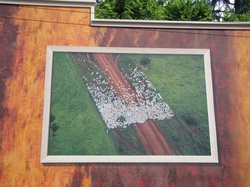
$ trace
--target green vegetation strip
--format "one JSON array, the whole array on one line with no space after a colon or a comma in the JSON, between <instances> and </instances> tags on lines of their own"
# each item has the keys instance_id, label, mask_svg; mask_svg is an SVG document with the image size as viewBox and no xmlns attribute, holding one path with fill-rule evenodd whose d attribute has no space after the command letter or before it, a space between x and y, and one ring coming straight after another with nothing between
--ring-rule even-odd
<instances>
[{"instance_id":1,"label":"green vegetation strip","mask_svg":"<svg viewBox=\"0 0 250 187\"><path fill-rule=\"evenodd\" d=\"M53 115L55 119L51 120L49 139L49 147L48 149L49 155L116 155L117 153L113 142L109 134L106 133L106 126L100 117L98 112L91 98L78 73L75 65L69 53L54 53L53 60L52 88L51 105L51 116ZM56 125L59 128L52 128Z\"/></svg>"}]
</instances>

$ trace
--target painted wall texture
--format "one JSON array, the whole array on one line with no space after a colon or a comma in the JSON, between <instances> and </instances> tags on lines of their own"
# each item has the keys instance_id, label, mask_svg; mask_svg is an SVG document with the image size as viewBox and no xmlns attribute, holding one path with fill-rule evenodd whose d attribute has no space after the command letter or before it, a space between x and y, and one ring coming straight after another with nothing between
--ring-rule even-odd
<instances>
[{"instance_id":1,"label":"painted wall texture","mask_svg":"<svg viewBox=\"0 0 250 187\"><path fill-rule=\"evenodd\" d=\"M51 187L64 186L127 186L140 187L163 186L185 186L234 187L250 185L250 144L248 140L250 136L250 95L249 91L250 85L250 30L197 30L163 29L116 28L106 27L91 27L89 22L90 18L90 8L63 8L35 6L16 6L0 5L0 149L0 186L4 187L45 186ZM218 142L220 164L64 164L44 165L40 164L40 156L42 125L46 54L46 45L87 46L137 47L178 48L211 48L211 57Z\"/></svg>"}]
</instances>

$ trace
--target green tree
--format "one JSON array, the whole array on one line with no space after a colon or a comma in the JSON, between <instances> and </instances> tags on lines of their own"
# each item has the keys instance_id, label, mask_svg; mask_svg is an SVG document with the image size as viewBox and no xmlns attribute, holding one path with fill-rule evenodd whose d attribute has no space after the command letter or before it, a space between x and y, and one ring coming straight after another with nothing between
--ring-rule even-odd
<instances>
[{"instance_id":1,"label":"green tree","mask_svg":"<svg viewBox=\"0 0 250 187\"><path fill-rule=\"evenodd\" d=\"M227 9L226 11L225 9L224 15L222 19L224 20L222 21L238 22L243 22L241 21L245 22L250 21L250 11L245 12L247 13L240 14L236 13L231 9Z\"/></svg>"},{"instance_id":2,"label":"green tree","mask_svg":"<svg viewBox=\"0 0 250 187\"><path fill-rule=\"evenodd\" d=\"M53 114L50 114L50 128L51 128L53 133L51 134L54 136L56 136L56 134L55 134L59 127L59 125L58 125L54 122L56 118Z\"/></svg>"},{"instance_id":3,"label":"green tree","mask_svg":"<svg viewBox=\"0 0 250 187\"><path fill-rule=\"evenodd\" d=\"M56 118L53 114L50 114L50 123L52 124Z\"/></svg>"},{"instance_id":4,"label":"green tree","mask_svg":"<svg viewBox=\"0 0 250 187\"><path fill-rule=\"evenodd\" d=\"M140 60L140 64L144 66L146 66L152 61L147 57L143 56Z\"/></svg>"},{"instance_id":5,"label":"green tree","mask_svg":"<svg viewBox=\"0 0 250 187\"><path fill-rule=\"evenodd\" d=\"M53 134L51 135L56 136L56 134L55 134L59 127L57 124L53 123L51 126L51 127Z\"/></svg>"},{"instance_id":6,"label":"green tree","mask_svg":"<svg viewBox=\"0 0 250 187\"><path fill-rule=\"evenodd\" d=\"M250 21L250 0L237 0L233 3L229 0L102 0L96 5L95 12L95 17L103 19L123 19L146 20L164 20L187 21Z\"/></svg>"},{"instance_id":7,"label":"green tree","mask_svg":"<svg viewBox=\"0 0 250 187\"><path fill-rule=\"evenodd\" d=\"M146 0L102 0L96 7L96 11L95 18L116 19L123 19L146 20L198 20L209 21L213 20L213 16L212 9L209 3L205 0Z\"/></svg>"},{"instance_id":8,"label":"green tree","mask_svg":"<svg viewBox=\"0 0 250 187\"><path fill-rule=\"evenodd\" d=\"M167 0L165 6L165 14L166 20L174 20L181 21L179 20L186 21L213 21L214 19L212 8L210 4L205 0Z\"/></svg>"},{"instance_id":9,"label":"green tree","mask_svg":"<svg viewBox=\"0 0 250 187\"><path fill-rule=\"evenodd\" d=\"M105 19L115 19L119 16L117 14L114 10L114 1L112 0L107 0L103 1L95 7L95 16L96 18Z\"/></svg>"},{"instance_id":10,"label":"green tree","mask_svg":"<svg viewBox=\"0 0 250 187\"><path fill-rule=\"evenodd\" d=\"M163 7L160 2L159 2L155 0L104 0L97 4L96 9L95 17L97 18L114 19L126 19L145 20L147 19L152 20L160 20L164 19L164 12Z\"/></svg>"}]
</instances>

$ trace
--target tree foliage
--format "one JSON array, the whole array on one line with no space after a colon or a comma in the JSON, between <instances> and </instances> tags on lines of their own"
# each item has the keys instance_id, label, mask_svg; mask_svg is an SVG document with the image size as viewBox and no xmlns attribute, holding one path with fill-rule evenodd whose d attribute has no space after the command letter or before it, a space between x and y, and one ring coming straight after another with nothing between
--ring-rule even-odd
<instances>
[{"instance_id":1,"label":"tree foliage","mask_svg":"<svg viewBox=\"0 0 250 187\"><path fill-rule=\"evenodd\" d=\"M102 19L117 19L118 17L117 12L115 12L114 7L114 1L112 0L105 0L107 1L102 1L101 3L96 6L95 11L95 17Z\"/></svg>"},{"instance_id":2,"label":"tree foliage","mask_svg":"<svg viewBox=\"0 0 250 187\"><path fill-rule=\"evenodd\" d=\"M53 114L50 114L50 128L51 128L53 133L51 134L54 136L56 136L56 134L55 134L59 127L59 125L58 125L54 122L56 118Z\"/></svg>"},{"instance_id":3,"label":"tree foliage","mask_svg":"<svg viewBox=\"0 0 250 187\"><path fill-rule=\"evenodd\" d=\"M211 5L213 8L213 12L217 20L228 21L250 21L250 0L234 0L234 2L233 2L229 0L211 0Z\"/></svg>"},{"instance_id":4,"label":"tree foliage","mask_svg":"<svg viewBox=\"0 0 250 187\"><path fill-rule=\"evenodd\" d=\"M192 21L250 21L250 0L237 0L233 3L228 0L102 0L96 5L95 16L96 18L105 19L123 19L146 20L159 20Z\"/></svg>"},{"instance_id":5,"label":"tree foliage","mask_svg":"<svg viewBox=\"0 0 250 187\"><path fill-rule=\"evenodd\" d=\"M146 66L152 61L148 58L150 57L143 56L140 60L140 64L144 66Z\"/></svg>"},{"instance_id":6,"label":"tree foliage","mask_svg":"<svg viewBox=\"0 0 250 187\"><path fill-rule=\"evenodd\" d=\"M248 12L242 14L236 13L235 12L235 11L231 9L226 9L228 10L225 10L224 14L223 21L237 22L241 22L241 21L245 22L250 21L250 11L246 11Z\"/></svg>"},{"instance_id":7,"label":"tree foliage","mask_svg":"<svg viewBox=\"0 0 250 187\"><path fill-rule=\"evenodd\" d=\"M96 12L95 16L98 18L113 19L123 19L148 20L146 19L155 20L160 20L164 19L164 13L163 6L160 6L161 3L155 0L102 0L101 3L96 6Z\"/></svg>"},{"instance_id":8,"label":"tree foliage","mask_svg":"<svg viewBox=\"0 0 250 187\"><path fill-rule=\"evenodd\" d=\"M55 136L57 134L55 134L59 127L57 124L53 123L51 127L51 128L53 132L53 134L51 135Z\"/></svg>"},{"instance_id":9,"label":"tree foliage","mask_svg":"<svg viewBox=\"0 0 250 187\"><path fill-rule=\"evenodd\" d=\"M215 18L213 18L212 8L209 3L208 4L206 0L168 0L165 5L164 7L166 20L175 20L180 21L178 20L187 21L211 21Z\"/></svg>"}]
</instances>

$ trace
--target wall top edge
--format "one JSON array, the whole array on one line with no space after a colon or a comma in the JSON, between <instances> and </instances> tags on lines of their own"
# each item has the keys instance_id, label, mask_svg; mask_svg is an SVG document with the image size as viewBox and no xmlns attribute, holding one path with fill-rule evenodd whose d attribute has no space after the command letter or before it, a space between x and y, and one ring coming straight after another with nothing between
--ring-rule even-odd
<instances>
[{"instance_id":1,"label":"wall top edge","mask_svg":"<svg viewBox=\"0 0 250 187\"><path fill-rule=\"evenodd\" d=\"M118 20L98 19L94 19L90 22L92 26L98 26L115 27L119 27L150 28L163 28L190 29L206 29L210 30L215 29L231 29L229 30L239 29L250 30L250 22L217 22L187 21L160 21L154 20L156 21L148 20Z\"/></svg>"},{"instance_id":2,"label":"wall top edge","mask_svg":"<svg viewBox=\"0 0 250 187\"><path fill-rule=\"evenodd\" d=\"M209 29L207 30L217 29L234 30L239 29L250 30L250 22L211 22L189 21L169 21L147 20L129 20L95 19L94 16L94 7L96 3L96 0L0 0L0 4L11 4L22 5L53 6L57 6L80 7L91 7L91 26L104 27L121 27L144 28L160 28L164 29L169 28L174 29Z\"/></svg>"}]
</instances>

